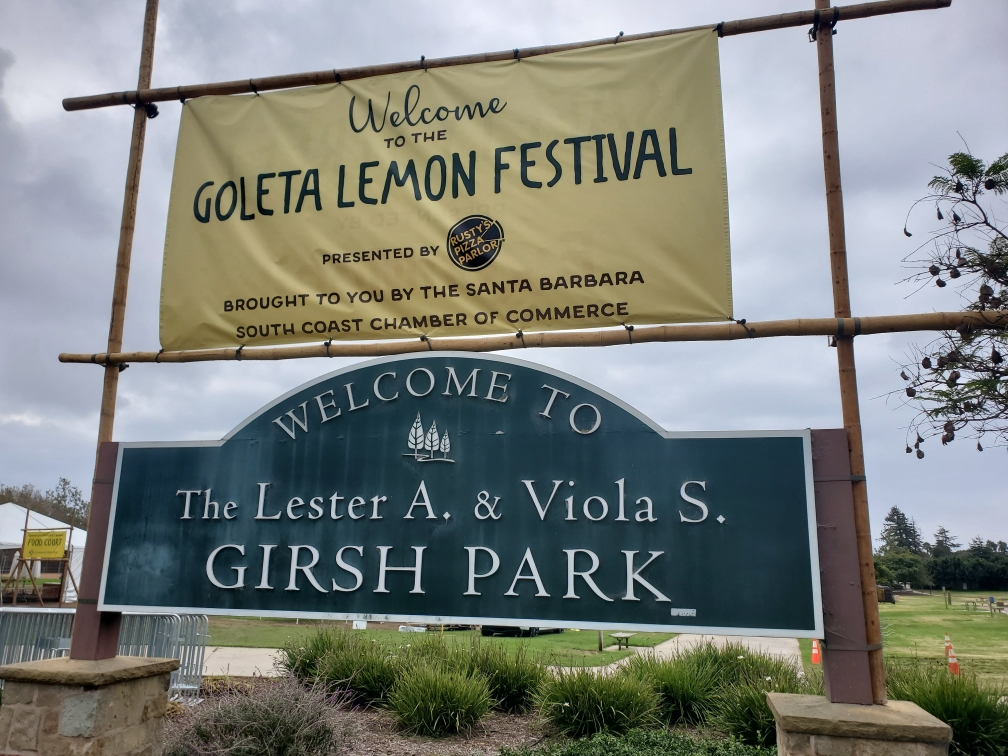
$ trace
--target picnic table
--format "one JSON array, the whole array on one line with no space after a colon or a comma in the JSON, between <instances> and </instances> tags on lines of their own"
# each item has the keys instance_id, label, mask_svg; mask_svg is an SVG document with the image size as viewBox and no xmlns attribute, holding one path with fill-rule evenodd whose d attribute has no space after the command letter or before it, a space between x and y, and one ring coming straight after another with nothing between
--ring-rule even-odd
<instances>
[{"instance_id":1,"label":"picnic table","mask_svg":"<svg viewBox=\"0 0 1008 756\"><path fill-rule=\"evenodd\" d=\"M974 610L978 609L979 600L970 600L968 599L963 602L965 606L969 607L970 605Z\"/></svg>"},{"instance_id":2,"label":"picnic table","mask_svg":"<svg viewBox=\"0 0 1008 756\"><path fill-rule=\"evenodd\" d=\"M624 645L629 649L629 638L637 633L616 632L611 634L611 637L617 639L618 650L622 649Z\"/></svg>"}]
</instances>

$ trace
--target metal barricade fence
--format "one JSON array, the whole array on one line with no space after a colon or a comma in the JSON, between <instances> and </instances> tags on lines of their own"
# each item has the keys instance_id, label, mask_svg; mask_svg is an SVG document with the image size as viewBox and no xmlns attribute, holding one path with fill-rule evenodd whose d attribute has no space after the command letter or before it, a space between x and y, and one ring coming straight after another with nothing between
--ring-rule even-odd
<instances>
[{"instance_id":1,"label":"metal barricade fence","mask_svg":"<svg viewBox=\"0 0 1008 756\"><path fill-rule=\"evenodd\" d=\"M74 609L44 609L6 608L0 609L0 664L4 665L41 660L68 654L70 637L74 615Z\"/></svg>"},{"instance_id":2,"label":"metal barricade fence","mask_svg":"<svg viewBox=\"0 0 1008 756\"><path fill-rule=\"evenodd\" d=\"M191 697L198 697L202 679L206 641L208 637L209 620L207 615L181 615L179 655L180 669L173 674L174 691L179 695Z\"/></svg>"},{"instance_id":3,"label":"metal barricade fence","mask_svg":"<svg viewBox=\"0 0 1008 756\"><path fill-rule=\"evenodd\" d=\"M177 658L181 667L171 675L170 696L197 696L202 680L205 645L208 633L208 617L204 615L160 615L123 613L118 650L118 655L154 658ZM11 664L63 656L68 653L75 609L16 608L0 608L0 664Z\"/></svg>"}]
</instances>

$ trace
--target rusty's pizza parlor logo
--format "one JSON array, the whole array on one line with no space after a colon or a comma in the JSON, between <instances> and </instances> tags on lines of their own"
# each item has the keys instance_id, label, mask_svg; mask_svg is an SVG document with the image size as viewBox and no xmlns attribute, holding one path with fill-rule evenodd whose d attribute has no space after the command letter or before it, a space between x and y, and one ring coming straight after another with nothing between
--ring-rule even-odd
<instances>
[{"instance_id":1,"label":"rusty's pizza parlor logo","mask_svg":"<svg viewBox=\"0 0 1008 756\"><path fill-rule=\"evenodd\" d=\"M448 252L451 259L459 268L468 271L477 271L485 268L491 264L497 256L504 242L504 232L499 222L483 215L470 215L456 223L449 231L447 241Z\"/></svg>"}]
</instances>

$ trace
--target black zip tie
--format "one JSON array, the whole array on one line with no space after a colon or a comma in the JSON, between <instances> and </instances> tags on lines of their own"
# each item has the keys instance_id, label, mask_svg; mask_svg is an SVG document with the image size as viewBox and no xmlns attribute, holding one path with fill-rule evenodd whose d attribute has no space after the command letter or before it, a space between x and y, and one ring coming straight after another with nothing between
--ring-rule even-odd
<instances>
[{"instance_id":1,"label":"black zip tie","mask_svg":"<svg viewBox=\"0 0 1008 756\"><path fill-rule=\"evenodd\" d=\"M177 94L179 98L180 103L184 105L186 101L186 99L181 93L180 86L178 86L177 89Z\"/></svg>"},{"instance_id":2,"label":"black zip tie","mask_svg":"<svg viewBox=\"0 0 1008 756\"><path fill-rule=\"evenodd\" d=\"M818 9L814 11L813 20L813 24L808 33L810 43L817 40L820 23L820 12ZM830 25L831 35L837 35L836 26L839 20L840 11L839 7L833 7L833 16Z\"/></svg>"},{"instance_id":3,"label":"black zip tie","mask_svg":"<svg viewBox=\"0 0 1008 756\"><path fill-rule=\"evenodd\" d=\"M514 56L514 59L520 61L519 49L518 48L514 48L513 52Z\"/></svg>"},{"instance_id":4,"label":"black zip tie","mask_svg":"<svg viewBox=\"0 0 1008 756\"><path fill-rule=\"evenodd\" d=\"M626 323L622 323L623 327L627 330L629 342L631 344L633 343L632 338L632 333L634 329L634 325L627 325Z\"/></svg>"},{"instance_id":5,"label":"black zip tie","mask_svg":"<svg viewBox=\"0 0 1008 756\"><path fill-rule=\"evenodd\" d=\"M332 339L331 338L325 342L324 341L324 345L326 349L326 354L327 358L331 357L329 350L331 343Z\"/></svg>"},{"instance_id":6,"label":"black zip tie","mask_svg":"<svg viewBox=\"0 0 1008 756\"><path fill-rule=\"evenodd\" d=\"M129 364L125 363L118 363L118 369L120 373L129 367Z\"/></svg>"},{"instance_id":7,"label":"black zip tie","mask_svg":"<svg viewBox=\"0 0 1008 756\"><path fill-rule=\"evenodd\" d=\"M522 342L523 348L527 348L527 347L524 340L524 335L522 330L518 330L516 334L516 337L520 339Z\"/></svg>"},{"instance_id":8,"label":"black zip tie","mask_svg":"<svg viewBox=\"0 0 1008 756\"><path fill-rule=\"evenodd\" d=\"M341 76L337 71L336 69L333 69L334 76L335 82L339 85L341 85Z\"/></svg>"},{"instance_id":9,"label":"black zip tie","mask_svg":"<svg viewBox=\"0 0 1008 756\"><path fill-rule=\"evenodd\" d=\"M741 319L732 321L741 326L742 326L748 336L751 337L754 335L754 332L746 326L746 322L747 322L745 318Z\"/></svg>"},{"instance_id":10,"label":"black zip tie","mask_svg":"<svg viewBox=\"0 0 1008 756\"><path fill-rule=\"evenodd\" d=\"M239 361L243 359L242 358L241 354L244 347L244 345L241 345L236 351L235 355L235 359Z\"/></svg>"},{"instance_id":11,"label":"black zip tie","mask_svg":"<svg viewBox=\"0 0 1008 756\"><path fill-rule=\"evenodd\" d=\"M719 38L723 38L723 33L725 21L721 21L716 25L715 30Z\"/></svg>"},{"instance_id":12,"label":"black zip tie","mask_svg":"<svg viewBox=\"0 0 1008 756\"><path fill-rule=\"evenodd\" d=\"M625 33L621 30L614 40L613 44L615 45L624 34Z\"/></svg>"},{"instance_id":13,"label":"black zip tie","mask_svg":"<svg viewBox=\"0 0 1008 756\"><path fill-rule=\"evenodd\" d=\"M129 92L124 91L123 93L122 91L122 104L131 104L128 99Z\"/></svg>"},{"instance_id":14,"label":"black zip tie","mask_svg":"<svg viewBox=\"0 0 1008 756\"><path fill-rule=\"evenodd\" d=\"M91 356L91 360L90 360L92 364L98 364L96 359L97 355L97 353L93 353Z\"/></svg>"},{"instance_id":15,"label":"black zip tie","mask_svg":"<svg viewBox=\"0 0 1008 756\"><path fill-rule=\"evenodd\" d=\"M428 337L424 334L423 333L420 337L421 341L425 342L427 345L430 351L433 351L433 349L430 341Z\"/></svg>"},{"instance_id":16,"label":"black zip tie","mask_svg":"<svg viewBox=\"0 0 1008 756\"><path fill-rule=\"evenodd\" d=\"M427 70L425 62L425 56L421 54L420 62L422 69L423 69L425 73Z\"/></svg>"},{"instance_id":17,"label":"black zip tie","mask_svg":"<svg viewBox=\"0 0 1008 756\"><path fill-rule=\"evenodd\" d=\"M132 106L135 110L142 107L148 120L151 119L156 118L159 113L157 106L153 103L144 103L138 96L136 104Z\"/></svg>"},{"instance_id":18,"label":"black zip tie","mask_svg":"<svg viewBox=\"0 0 1008 756\"><path fill-rule=\"evenodd\" d=\"M159 362L160 355L164 352L164 348L161 348L156 355L155 358L154 362L157 363Z\"/></svg>"},{"instance_id":19,"label":"black zip tie","mask_svg":"<svg viewBox=\"0 0 1008 756\"><path fill-rule=\"evenodd\" d=\"M249 85L253 92L257 97L260 96L256 86L254 84L252 79L249 80Z\"/></svg>"}]
</instances>

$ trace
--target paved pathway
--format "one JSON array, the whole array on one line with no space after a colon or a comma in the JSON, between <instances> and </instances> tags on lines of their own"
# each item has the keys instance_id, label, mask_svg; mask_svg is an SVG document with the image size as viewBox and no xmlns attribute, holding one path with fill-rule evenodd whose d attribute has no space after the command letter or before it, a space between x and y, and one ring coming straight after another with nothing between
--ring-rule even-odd
<instances>
[{"instance_id":1,"label":"paved pathway","mask_svg":"<svg viewBox=\"0 0 1008 756\"><path fill-rule=\"evenodd\" d=\"M274 666L274 661L279 655L279 650L268 648L251 648L207 646L205 651L203 675L227 675L240 677L263 676L274 676L278 674Z\"/></svg>"}]
</instances>

